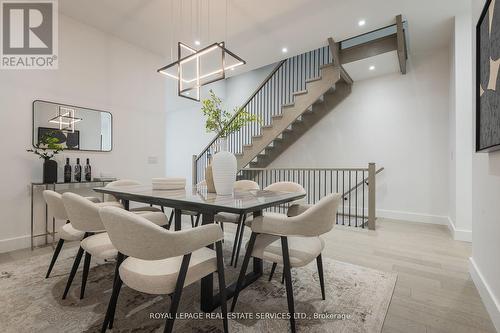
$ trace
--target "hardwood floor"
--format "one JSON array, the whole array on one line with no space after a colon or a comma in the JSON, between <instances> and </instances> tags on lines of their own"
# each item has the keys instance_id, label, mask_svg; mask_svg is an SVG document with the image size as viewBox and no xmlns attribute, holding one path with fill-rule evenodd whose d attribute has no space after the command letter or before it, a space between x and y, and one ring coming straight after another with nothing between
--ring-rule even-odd
<instances>
[{"instance_id":1,"label":"hardwood floor","mask_svg":"<svg viewBox=\"0 0 500 333\"><path fill-rule=\"evenodd\" d=\"M452 240L446 226L434 225L384 219L377 219L377 231L337 227L325 236L326 248L323 255L337 260L386 271L394 271L398 273L398 279L382 332L407 333L417 332L440 333L445 332L462 333L496 332L468 272L468 259L471 254L471 244ZM15 261L30 256L53 252L50 246L33 251L23 250L0 255L0 263ZM226 232L233 232L231 224L225 226ZM77 246L74 242L64 246Z\"/></svg>"}]
</instances>

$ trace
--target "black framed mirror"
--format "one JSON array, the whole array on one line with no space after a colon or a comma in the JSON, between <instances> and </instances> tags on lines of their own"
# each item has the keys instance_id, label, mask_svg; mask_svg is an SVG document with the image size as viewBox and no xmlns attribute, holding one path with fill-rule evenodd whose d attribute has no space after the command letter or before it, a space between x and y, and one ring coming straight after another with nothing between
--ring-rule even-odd
<instances>
[{"instance_id":1,"label":"black framed mirror","mask_svg":"<svg viewBox=\"0 0 500 333\"><path fill-rule=\"evenodd\" d=\"M33 101L33 119L32 142L33 146L37 145L41 139L47 136L53 137L58 139L58 144L62 145L64 150L96 151L101 152L108 152L112 150L113 143L112 138L113 118L110 112L64 104L40 100Z\"/></svg>"}]
</instances>

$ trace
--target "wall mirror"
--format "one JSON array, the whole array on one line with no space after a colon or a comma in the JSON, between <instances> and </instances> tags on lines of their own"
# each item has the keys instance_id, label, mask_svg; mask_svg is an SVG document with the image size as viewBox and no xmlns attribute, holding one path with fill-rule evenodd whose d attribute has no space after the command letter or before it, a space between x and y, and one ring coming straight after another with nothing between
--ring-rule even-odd
<instances>
[{"instance_id":1,"label":"wall mirror","mask_svg":"<svg viewBox=\"0 0 500 333\"><path fill-rule=\"evenodd\" d=\"M48 135L59 139L59 143L67 150L98 151L112 151L112 114L109 112L45 101L37 100L33 102L33 145L38 144L43 137Z\"/></svg>"}]
</instances>

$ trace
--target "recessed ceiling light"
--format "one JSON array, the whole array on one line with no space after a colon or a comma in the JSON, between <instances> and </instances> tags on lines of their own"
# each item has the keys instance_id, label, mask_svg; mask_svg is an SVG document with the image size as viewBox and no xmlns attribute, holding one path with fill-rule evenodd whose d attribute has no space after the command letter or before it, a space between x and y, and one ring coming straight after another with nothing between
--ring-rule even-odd
<instances>
[{"instance_id":1,"label":"recessed ceiling light","mask_svg":"<svg viewBox=\"0 0 500 333\"><path fill-rule=\"evenodd\" d=\"M231 67L230 70L233 71L236 69L233 67Z\"/></svg>"},{"instance_id":2,"label":"recessed ceiling light","mask_svg":"<svg viewBox=\"0 0 500 333\"><path fill-rule=\"evenodd\" d=\"M287 53L288 51L289 50L285 47L283 48L282 49L282 53Z\"/></svg>"},{"instance_id":3,"label":"recessed ceiling light","mask_svg":"<svg viewBox=\"0 0 500 333\"><path fill-rule=\"evenodd\" d=\"M190 95L190 92L186 92L186 95Z\"/></svg>"},{"instance_id":4,"label":"recessed ceiling light","mask_svg":"<svg viewBox=\"0 0 500 333\"><path fill-rule=\"evenodd\" d=\"M365 25L366 23L367 22L363 19L358 21L358 26L360 26L360 27Z\"/></svg>"},{"instance_id":5,"label":"recessed ceiling light","mask_svg":"<svg viewBox=\"0 0 500 333\"><path fill-rule=\"evenodd\" d=\"M195 45L199 46L201 44L199 40L195 40L194 43Z\"/></svg>"},{"instance_id":6,"label":"recessed ceiling light","mask_svg":"<svg viewBox=\"0 0 500 333\"><path fill-rule=\"evenodd\" d=\"M375 70L375 66L373 65L372 64L369 68L370 72L371 71Z\"/></svg>"}]
</instances>

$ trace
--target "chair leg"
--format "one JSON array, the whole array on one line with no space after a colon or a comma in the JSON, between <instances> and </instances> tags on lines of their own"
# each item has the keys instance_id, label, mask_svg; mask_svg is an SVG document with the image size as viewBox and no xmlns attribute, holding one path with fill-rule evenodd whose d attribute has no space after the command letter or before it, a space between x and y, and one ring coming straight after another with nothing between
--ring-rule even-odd
<instances>
[{"instance_id":1,"label":"chair leg","mask_svg":"<svg viewBox=\"0 0 500 333\"><path fill-rule=\"evenodd\" d=\"M271 281L277 265L278 264L274 262L272 265L271 272L269 278L268 282L269 281Z\"/></svg>"},{"instance_id":2,"label":"chair leg","mask_svg":"<svg viewBox=\"0 0 500 333\"><path fill-rule=\"evenodd\" d=\"M242 220L243 216L244 215L240 214L234 240L232 253L231 258L230 265L233 266L234 260L235 254L236 256L236 251L238 243L238 238L242 224Z\"/></svg>"},{"instance_id":3,"label":"chair leg","mask_svg":"<svg viewBox=\"0 0 500 333\"><path fill-rule=\"evenodd\" d=\"M84 251L82 247L80 247L75 258L70 274L68 278L67 284L64 291L62 298L62 299L66 299L66 297L69 291L70 287L78 269L82 256Z\"/></svg>"},{"instance_id":4,"label":"chair leg","mask_svg":"<svg viewBox=\"0 0 500 333\"><path fill-rule=\"evenodd\" d=\"M324 278L323 269L322 258L321 253L316 259L319 277L321 290L322 295L322 299L325 300L326 298L325 293Z\"/></svg>"},{"instance_id":5,"label":"chair leg","mask_svg":"<svg viewBox=\"0 0 500 333\"><path fill-rule=\"evenodd\" d=\"M284 284L285 280L285 272L283 271L282 273L281 284Z\"/></svg>"},{"instance_id":6,"label":"chair leg","mask_svg":"<svg viewBox=\"0 0 500 333\"><path fill-rule=\"evenodd\" d=\"M113 324L114 315L116 310L116 306L120 290L121 290L122 282L121 277L120 279L119 274L115 279L115 284L114 282L112 294L110 300L108 304L108 307L101 331L102 333L106 332L107 328L112 328Z\"/></svg>"},{"instance_id":7,"label":"chair leg","mask_svg":"<svg viewBox=\"0 0 500 333\"><path fill-rule=\"evenodd\" d=\"M175 290L169 312L170 314L169 318L167 318L166 324L164 329L164 333L171 333L173 330L174 323L179 303L184 285L185 280L187 273L191 256L191 253L184 255L178 277Z\"/></svg>"},{"instance_id":8,"label":"chair leg","mask_svg":"<svg viewBox=\"0 0 500 333\"><path fill-rule=\"evenodd\" d=\"M225 281L224 270L223 256L222 249L222 244L220 240L216 244L217 268L219 284L219 289L221 305L221 312L223 317L223 321L224 333L228 333L229 329L228 329L227 306L227 298Z\"/></svg>"},{"instance_id":9,"label":"chair leg","mask_svg":"<svg viewBox=\"0 0 500 333\"><path fill-rule=\"evenodd\" d=\"M194 217L195 216L191 215L190 216L192 228L196 227L195 226Z\"/></svg>"},{"instance_id":10,"label":"chair leg","mask_svg":"<svg viewBox=\"0 0 500 333\"><path fill-rule=\"evenodd\" d=\"M240 271L235 290L231 307L231 312L234 312L234 309L243 283L248 265L254 246L257 235L257 233L253 232L252 232L248 245L242 266Z\"/></svg>"},{"instance_id":11,"label":"chair leg","mask_svg":"<svg viewBox=\"0 0 500 333\"><path fill-rule=\"evenodd\" d=\"M245 228L246 214L243 216L243 220L241 225L239 238L237 246L237 251L236 253L234 266L236 269L239 256L243 238L243 236Z\"/></svg>"},{"instance_id":12,"label":"chair leg","mask_svg":"<svg viewBox=\"0 0 500 333\"><path fill-rule=\"evenodd\" d=\"M111 329L113 325L114 318L118 296L122 285L122 281L119 275L119 271L118 269L120 265L123 261L125 257L120 251L117 256L113 281L113 291L109 302L104 321L102 327L101 332L105 332L108 327Z\"/></svg>"},{"instance_id":13,"label":"chair leg","mask_svg":"<svg viewBox=\"0 0 500 333\"><path fill-rule=\"evenodd\" d=\"M160 206L161 211L164 213L165 213L164 208L164 206Z\"/></svg>"},{"instance_id":14,"label":"chair leg","mask_svg":"<svg viewBox=\"0 0 500 333\"><path fill-rule=\"evenodd\" d=\"M196 216L195 228L196 227L198 227L201 215L199 212Z\"/></svg>"},{"instance_id":15,"label":"chair leg","mask_svg":"<svg viewBox=\"0 0 500 333\"><path fill-rule=\"evenodd\" d=\"M284 269L284 274L286 282L285 286L286 290L288 306L290 317L291 332L294 333L296 332L295 319L294 301L293 294L293 289L291 275L290 259L289 255L288 246L288 241L286 236L281 236L281 242L283 255Z\"/></svg>"},{"instance_id":16,"label":"chair leg","mask_svg":"<svg viewBox=\"0 0 500 333\"><path fill-rule=\"evenodd\" d=\"M61 250L64 243L64 241L63 239L59 239L51 260L47 273L45 278L49 278L51 272Z\"/></svg>"},{"instance_id":17,"label":"chair leg","mask_svg":"<svg viewBox=\"0 0 500 333\"><path fill-rule=\"evenodd\" d=\"M82 299L85 297L84 296L88 274L90 266L91 259L91 255L87 252L85 252L84 267L82 277L82 282L81 286L80 299Z\"/></svg>"},{"instance_id":18,"label":"chair leg","mask_svg":"<svg viewBox=\"0 0 500 333\"><path fill-rule=\"evenodd\" d=\"M121 287L122 281L119 275L119 267L126 257L126 256L119 252L117 256L115 268L115 274L113 288L114 288L116 284L120 284L120 288ZM111 329L113 328L114 319L117 301L115 301L111 310L110 314L108 327ZM118 289L118 294L120 290L121 289Z\"/></svg>"}]
</instances>

